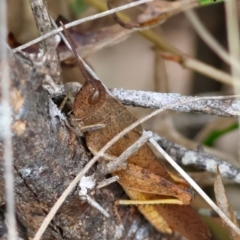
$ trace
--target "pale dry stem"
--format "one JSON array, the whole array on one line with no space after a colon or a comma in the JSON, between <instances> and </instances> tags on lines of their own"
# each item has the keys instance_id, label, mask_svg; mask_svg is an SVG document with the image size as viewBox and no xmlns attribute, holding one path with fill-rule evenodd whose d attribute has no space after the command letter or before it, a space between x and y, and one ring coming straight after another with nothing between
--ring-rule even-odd
<instances>
[{"instance_id":1,"label":"pale dry stem","mask_svg":"<svg viewBox=\"0 0 240 240\"><path fill-rule=\"evenodd\" d=\"M228 53L229 52L225 51L223 47L217 42L216 41L206 29L201 22L197 16L193 11L189 9L190 10L186 10L185 13L189 20L192 24L199 35L214 52L223 60L227 63L239 69L240 63L236 58L232 58Z\"/></svg>"},{"instance_id":2,"label":"pale dry stem","mask_svg":"<svg viewBox=\"0 0 240 240\"><path fill-rule=\"evenodd\" d=\"M114 161L109 162L109 163L103 166L105 168L101 171L105 174L110 173L117 170L117 168L123 164L129 157L137 151L138 151L140 147L146 143L152 136L152 132L148 131L143 131L142 136L133 144L128 148Z\"/></svg>"},{"instance_id":3,"label":"pale dry stem","mask_svg":"<svg viewBox=\"0 0 240 240\"><path fill-rule=\"evenodd\" d=\"M4 153L3 151L4 166L5 190L6 212L6 220L8 228L8 239L13 240L17 239L17 234L15 214L14 174L13 173L12 134L11 126L12 120L12 113L10 99L10 84L8 50L6 42L7 36L7 18L6 14L7 10L7 4L5 0L1 0L0 3L0 50L1 70L0 74L1 78L1 103L2 112L0 112L2 129L1 136L3 143Z\"/></svg>"},{"instance_id":4,"label":"pale dry stem","mask_svg":"<svg viewBox=\"0 0 240 240\"><path fill-rule=\"evenodd\" d=\"M230 56L228 56L232 58L238 60L238 64L240 61L240 51L239 36L240 38L239 32L238 11L238 5L236 0L231 0L229 1L225 1L226 22L227 26L227 33L228 45ZM232 64L230 65L231 69L231 72L234 79L234 88L235 94L239 94L240 92L239 82L240 80L240 68L239 64L236 66ZM240 163L240 142L238 142L238 160ZM238 127L238 134L240 137L240 130ZM238 122L240 126L240 118L238 118Z\"/></svg>"},{"instance_id":5,"label":"pale dry stem","mask_svg":"<svg viewBox=\"0 0 240 240\"><path fill-rule=\"evenodd\" d=\"M140 0L137 2L129 3L113 9L100 13L84 18L74 21L65 25L66 28L69 28L80 24L85 22L100 18L106 16L107 16L113 13L118 12L123 10L128 9L133 7L144 3L154 1L152 0ZM13 51L16 52L20 51L30 46L46 39L54 35L59 33L59 32L63 31L63 28L61 27L58 28L46 34L27 43L21 46L14 49Z\"/></svg>"},{"instance_id":6,"label":"pale dry stem","mask_svg":"<svg viewBox=\"0 0 240 240\"><path fill-rule=\"evenodd\" d=\"M212 209L200 208L199 210L198 208L198 213L203 216L216 217L217 217L217 216L216 212ZM233 212L237 220L240 220L240 211L235 211Z\"/></svg>"},{"instance_id":7,"label":"pale dry stem","mask_svg":"<svg viewBox=\"0 0 240 240\"><path fill-rule=\"evenodd\" d=\"M87 194L83 195L85 196L79 196L84 198L81 198L85 201L87 201L89 205L96 209L100 212L106 217L109 217L110 216L108 212L103 208L102 208L100 204L98 203L92 198Z\"/></svg>"},{"instance_id":8,"label":"pale dry stem","mask_svg":"<svg viewBox=\"0 0 240 240\"><path fill-rule=\"evenodd\" d=\"M170 164L174 167L177 172L181 174L181 175L200 195L218 214L227 225L234 231L239 234L240 234L240 229L230 220L216 204L209 198L206 194L191 177L174 161L158 144L152 137L150 140L150 141L155 148L159 151Z\"/></svg>"}]
</instances>

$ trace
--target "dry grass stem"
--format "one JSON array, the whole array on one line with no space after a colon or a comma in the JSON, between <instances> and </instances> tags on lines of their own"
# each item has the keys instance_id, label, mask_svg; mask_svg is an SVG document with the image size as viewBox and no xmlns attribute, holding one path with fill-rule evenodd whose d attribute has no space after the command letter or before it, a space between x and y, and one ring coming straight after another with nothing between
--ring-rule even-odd
<instances>
[{"instance_id":1,"label":"dry grass stem","mask_svg":"<svg viewBox=\"0 0 240 240\"><path fill-rule=\"evenodd\" d=\"M233 81L235 82L235 86L240 87L240 83L238 82L236 82L236 78L233 78L232 76L225 72L213 67L213 66L210 65L192 58L184 56L181 64L186 68L195 71L218 81L224 84L231 86L233 86Z\"/></svg>"},{"instance_id":2,"label":"dry grass stem","mask_svg":"<svg viewBox=\"0 0 240 240\"><path fill-rule=\"evenodd\" d=\"M227 32L228 46L230 57L233 59L237 59L239 63L240 61L240 47L239 40L240 34L239 36L239 31L238 12L237 14L238 6L236 0L231 0L229 1L225 1L226 22L227 26ZM231 64L231 72L234 79L233 83L234 87L234 90L236 94L240 93L239 81L240 79L240 69L239 65L237 66ZM238 153L238 161L240 161L240 143L238 143L238 148L239 146ZM238 129L238 133L240 137L240 129ZM238 123L240 124L240 119L238 119Z\"/></svg>"},{"instance_id":3,"label":"dry grass stem","mask_svg":"<svg viewBox=\"0 0 240 240\"><path fill-rule=\"evenodd\" d=\"M200 21L196 14L191 10L186 10L185 13L189 20L192 24L199 35L214 52L223 60L230 65L235 67L239 69L240 64L238 60L235 58L230 57L228 53L224 50L222 46L216 42L216 41L206 29Z\"/></svg>"},{"instance_id":4,"label":"dry grass stem","mask_svg":"<svg viewBox=\"0 0 240 240\"><path fill-rule=\"evenodd\" d=\"M198 213L203 216L216 217L218 216L215 211L211 209L201 208L199 210L198 208ZM234 214L237 220L240 220L240 212L238 211L234 211Z\"/></svg>"},{"instance_id":5,"label":"dry grass stem","mask_svg":"<svg viewBox=\"0 0 240 240\"><path fill-rule=\"evenodd\" d=\"M140 0L137 2L129 3L113 9L100 13L84 18L74 21L65 25L66 28L69 28L83 23L89 21L100 18L106 16L107 16L115 12L118 12L127 9L131 8L144 3L154 1L152 0ZM32 45L42 41L52 36L57 34L62 31L63 31L63 28L61 27L58 28L46 34L27 43L21 46L14 49L13 51L16 52L20 51Z\"/></svg>"},{"instance_id":6,"label":"dry grass stem","mask_svg":"<svg viewBox=\"0 0 240 240\"><path fill-rule=\"evenodd\" d=\"M15 213L15 205L14 182L13 166L12 141L12 132L11 128L12 118L12 113L10 99L10 84L9 67L8 50L6 42L7 36L7 18L6 14L7 10L7 4L5 0L1 0L0 3L1 6L0 11L0 45L1 73L1 94L2 96L0 108L1 122L1 138L3 141L3 146L4 150L3 154L4 158L4 168L5 188L6 216L6 220L8 224L8 239L13 240L17 239L17 235Z\"/></svg>"},{"instance_id":7,"label":"dry grass stem","mask_svg":"<svg viewBox=\"0 0 240 240\"><path fill-rule=\"evenodd\" d=\"M133 144L128 148L114 161L112 161L105 165L103 171L101 171L105 174L110 173L114 171L120 166L133 154L137 151L138 151L140 147L146 143L152 136L152 132L148 131L144 131L142 134L142 136Z\"/></svg>"},{"instance_id":8,"label":"dry grass stem","mask_svg":"<svg viewBox=\"0 0 240 240\"><path fill-rule=\"evenodd\" d=\"M230 57L238 60L238 64L240 61L240 57L239 32L238 16L237 12L238 8L236 0L233 0L229 1L225 1L226 21L227 27L227 31L228 45ZM231 65L231 70L233 78L235 78L234 84L239 82L240 74L240 69L239 64L236 67L232 62ZM240 88L236 88L236 94L238 94Z\"/></svg>"},{"instance_id":9,"label":"dry grass stem","mask_svg":"<svg viewBox=\"0 0 240 240\"><path fill-rule=\"evenodd\" d=\"M181 175L200 195L219 215L224 222L234 231L238 234L240 234L240 229L230 220L216 204L209 198L206 194L191 177L174 161L158 144L152 137L150 140L150 141L153 145L175 169L178 173L182 174Z\"/></svg>"}]
</instances>

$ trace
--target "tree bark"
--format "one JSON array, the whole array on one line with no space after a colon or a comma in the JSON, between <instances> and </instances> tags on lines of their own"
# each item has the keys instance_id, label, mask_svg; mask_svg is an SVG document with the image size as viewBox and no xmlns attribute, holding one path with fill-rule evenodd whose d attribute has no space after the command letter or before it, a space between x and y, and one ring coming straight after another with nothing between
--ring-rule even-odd
<instances>
[{"instance_id":1,"label":"tree bark","mask_svg":"<svg viewBox=\"0 0 240 240\"><path fill-rule=\"evenodd\" d=\"M16 210L19 226L19 236L24 239L33 238L34 235L48 212L64 190L84 166L91 158L90 153L84 143L84 139L78 138L69 146L70 130L66 127L62 114L43 87L42 84L46 77L47 70L39 69L39 64L25 56L19 55L15 55L11 54L9 62L10 67L11 89L11 101L13 113L12 129L13 133L13 145L14 165ZM78 193L80 188L77 187L66 200L56 215L44 234L42 239L115 239L116 223L112 208L114 201L120 198L125 198L126 196L120 186L116 182L102 189L94 189L90 195L111 215L108 219L97 210L80 200ZM119 207L119 211L124 228L121 239L162 239L163 235L157 232L140 214L133 205L128 207ZM4 211L4 166L2 137L0 137L0 203ZM7 233L7 229L4 219L3 213L0 218L0 238L4 239ZM175 236L167 236L167 239L175 239Z\"/></svg>"}]
</instances>

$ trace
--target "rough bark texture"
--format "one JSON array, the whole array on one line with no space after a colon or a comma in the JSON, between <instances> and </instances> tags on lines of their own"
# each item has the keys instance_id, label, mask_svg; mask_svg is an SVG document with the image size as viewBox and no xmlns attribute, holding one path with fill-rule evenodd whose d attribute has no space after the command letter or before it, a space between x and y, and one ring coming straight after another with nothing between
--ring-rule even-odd
<instances>
[{"instance_id":1,"label":"rough bark texture","mask_svg":"<svg viewBox=\"0 0 240 240\"><path fill-rule=\"evenodd\" d=\"M86 148L83 139L76 139L72 145L68 144L70 133L64 122L61 114L58 110L56 106L49 97L47 92L42 86L45 75L39 72L32 62L24 60L21 56L13 55L10 61L11 95L12 99L13 117L12 127L13 133L14 174L15 178L16 211L20 226L19 230L21 238L26 239L29 237L33 237L44 218L63 191L91 157L90 153ZM121 198L125 198L124 192L118 184L113 184L100 190L94 190L91 195L98 203L110 213L110 218L104 217L99 211L84 203L80 199L78 195L79 190L78 186L67 199L54 218L44 235L42 239L116 239L115 235L116 227L115 218L112 210L112 206L115 200ZM121 239L175 239L174 235L164 238L139 214L135 207L130 207L120 207L119 212L122 217L122 221L124 229ZM0 138L0 203L4 211L4 167L2 138ZM0 240L6 237L6 227L4 221L4 215L1 211L0 222Z\"/></svg>"}]
</instances>

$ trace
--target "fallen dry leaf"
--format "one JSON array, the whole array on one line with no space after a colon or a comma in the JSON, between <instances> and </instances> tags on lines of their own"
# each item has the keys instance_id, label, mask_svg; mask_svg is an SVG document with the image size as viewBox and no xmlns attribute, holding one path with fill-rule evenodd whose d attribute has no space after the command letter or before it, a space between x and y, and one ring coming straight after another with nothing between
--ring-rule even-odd
<instances>
[{"instance_id":1,"label":"fallen dry leaf","mask_svg":"<svg viewBox=\"0 0 240 240\"><path fill-rule=\"evenodd\" d=\"M234 215L234 213L226 195L225 189L223 184L219 170L219 168L217 168L217 172L216 179L214 185L214 190L216 198L217 204L222 211L238 226L237 221ZM232 240L240 240L240 235L239 235L234 231L230 228L228 227L230 234ZM221 222L224 224L224 221Z\"/></svg>"}]
</instances>

